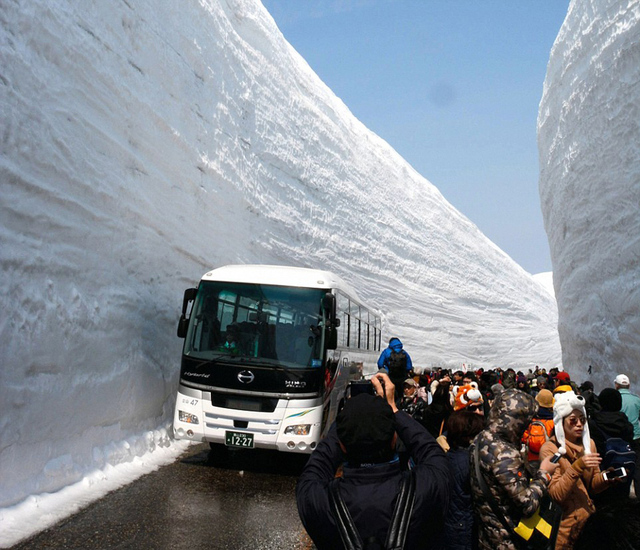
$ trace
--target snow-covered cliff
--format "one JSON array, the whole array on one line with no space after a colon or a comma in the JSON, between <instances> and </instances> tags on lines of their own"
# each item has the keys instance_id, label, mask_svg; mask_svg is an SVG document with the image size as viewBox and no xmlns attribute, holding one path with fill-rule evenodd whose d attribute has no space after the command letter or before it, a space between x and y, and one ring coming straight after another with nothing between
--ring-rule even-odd
<instances>
[{"instance_id":1,"label":"snow-covered cliff","mask_svg":"<svg viewBox=\"0 0 640 550\"><path fill-rule=\"evenodd\" d=\"M640 2L612 0L574 0L552 50L539 115L540 189L545 226L549 237L559 315L559 329L565 369L581 380L591 378L598 388L613 387L613 377L620 372L627 373L634 384L640 383ZM593 375L587 375L589 364Z\"/></svg>"},{"instance_id":2,"label":"snow-covered cliff","mask_svg":"<svg viewBox=\"0 0 640 550\"><path fill-rule=\"evenodd\" d=\"M0 323L0 506L77 481L89 471L132 459L168 442L164 428L170 420L182 342L174 335L183 293L209 268L229 263L280 263L332 269L359 289L362 296L385 314L385 336L400 335L418 366L464 362L474 366L557 365L560 358L555 299L545 289L486 238L385 142L362 126L282 37L270 16L257 0L87 1L17 0L3 3L0 19L1 204L0 209L2 316Z\"/></svg>"}]
</instances>

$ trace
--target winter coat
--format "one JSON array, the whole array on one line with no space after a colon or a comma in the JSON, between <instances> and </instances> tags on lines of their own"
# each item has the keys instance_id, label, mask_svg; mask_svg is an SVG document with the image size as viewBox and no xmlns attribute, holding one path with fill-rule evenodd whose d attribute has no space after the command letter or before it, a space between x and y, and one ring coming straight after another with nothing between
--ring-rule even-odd
<instances>
[{"instance_id":1,"label":"winter coat","mask_svg":"<svg viewBox=\"0 0 640 550\"><path fill-rule=\"evenodd\" d=\"M593 414L601 410L601 406L599 402L598 397L592 390L584 390L581 394L585 400L585 409L589 418Z\"/></svg>"},{"instance_id":2,"label":"winter coat","mask_svg":"<svg viewBox=\"0 0 640 550\"><path fill-rule=\"evenodd\" d=\"M416 480L415 503L411 517L405 549L439 549L443 547L442 533L444 520L450 497L450 472L446 456L435 440L419 423L400 410L395 415L397 433L410 452L415 464L414 469ZM296 494L299 515L306 530L319 550L340 550L344 547L332 513L329 498L329 485L345 458L340 447L335 424L311 455L297 483ZM375 536L384 543L402 478L402 471L398 461L368 467L352 467L344 465L340 490L345 503L363 540Z\"/></svg>"},{"instance_id":3,"label":"winter coat","mask_svg":"<svg viewBox=\"0 0 640 550\"><path fill-rule=\"evenodd\" d=\"M633 441L633 426L628 420L625 414L620 411L607 411L603 410L593 414L589 420L589 432L600 456L604 458L606 450L606 439L610 437L616 437L624 440L631 444ZM598 506L613 503L620 503L629 496L632 477L629 475L625 483L616 484L603 493L594 496L594 501Z\"/></svg>"},{"instance_id":4,"label":"winter coat","mask_svg":"<svg viewBox=\"0 0 640 550\"><path fill-rule=\"evenodd\" d=\"M402 401L399 408L408 414L417 421L421 422L423 418L425 408L427 407L426 401L419 396L417 390L412 397L403 397Z\"/></svg>"},{"instance_id":5,"label":"winter coat","mask_svg":"<svg viewBox=\"0 0 640 550\"><path fill-rule=\"evenodd\" d=\"M598 467L578 470L571 465L584 455L584 450L582 446L565 441L567 452L559 461L559 466L553 474L549 488L549 494L561 506L563 513L556 543L556 550L569 550L573 548L590 515L596 511L590 495L603 491L608 487L608 483L604 480ZM551 456L558 451L558 443L554 436L551 440L544 444L540 453L541 459ZM591 453L597 452L595 443L591 439Z\"/></svg>"},{"instance_id":6,"label":"winter coat","mask_svg":"<svg viewBox=\"0 0 640 550\"><path fill-rule=\"evenodd\" d=\"M640 397L630 392L630 389L621 388L619 391L622 397L622 411L627 417L633 426L634 430L634 440L640 440Z\"/></svg>"},{"instance_id":7,"label":"winter coat","mask_svg":"<svg viewBox=\"0 0 640 550\"><path fill-rule=\"evenodd\" d=\"M601 456L604 456L605 448L605 439L609 437L617 437L621 438L629 443L633 442L633 426L628 420L625 414L620 411L600 411L593 414L589 420L589 433L596 445L597 451Z\"/></svg>"},{"instance_id":8,"label":"winter coat","mask_svg":"<svg viewBox=\"0 0 640 550\"><path fill-rule=\"evenodd\" d=\"M538 409L538 405L532 396L514 389L507 390L497 396L489 414L487 428L478 434L470 448L471 470L471 484L475 515L478 523L479 547L492 550L514 550L515 546L510 533L505 528L490 506L481 489L476 476L474 450L476 446L479 450L480 470L493 496L505 517L510 519L515 526L522 517L529 517L535 513L548 486L548 475L538 470L531 479L520 451L522 434Z\"/></svg>"},{"instance_id":9,"label":"winter coat","mask_svg":"<svg viewBox=\"0 0 640 550\"><path fill-rule=\"evenodd\" d=\"M433 437L438 437L444 430L444 426L448 418L453 411L452 407L441 403L433 402L425 408L422 415L422 423Z\"/></svg>"},{"instance_id":10,"label":"winter coat","mask_svg":"<svg viewBox=\"0 0 640 550\"><path fill-rule=\"evenodd\" d=\"M470 464L468 448L459 448L449 450L447 457L451 470L451 479L452 485L450 505L445 521L445 546L447 550L475 550L477 546L477 534L475 526L470 481Z\"/></svg>"}]
</instances>

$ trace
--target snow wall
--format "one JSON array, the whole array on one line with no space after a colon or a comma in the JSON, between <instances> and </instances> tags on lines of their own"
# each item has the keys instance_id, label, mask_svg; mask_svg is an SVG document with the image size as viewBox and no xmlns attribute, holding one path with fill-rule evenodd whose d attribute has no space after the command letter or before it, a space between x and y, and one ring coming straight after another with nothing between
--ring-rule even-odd
<instances>
[{"instance_id":1,"label":"snow wall","mask_svg":"<svg viewBox=\"0 0 640 550\"><path fill-rule=\"evenodd\" d=\"M559 330L564 368L578 380L593 380L597 388L612 387L616 373L627 373L637 392L640 381L640 2L612 0L574 0L552 50L538 120L539 146L541 171L540 190L545 227L549 237L559 314ZM592 376L587 374L591 364Z\"/></svg>"},{"instance_id":2,"label":"snow wall","mask_svg":"<svg viewBox=\"0 0 640 550\"><path fill-rule=\"evenodd\" d=\"M0 324L0 480L0 506L11 505L32 494L53 491L81 479L86 472L126 461L165 444L177 386L181 341L175 335L184 288L193 286L208 269L230 263L272 263L324 268L335 271L358 288L363 299L384 313L384 337L401 336L418 367L439 364L482 366L556 366L560 360L555 298L449 205L435 187L412 169L389 145L364 127L320 80L283 37L258 0L125 0L119 1L17 0L3 3L0 16L1 200L0 209L2 309Z\"/></svg>"}]
</instances>

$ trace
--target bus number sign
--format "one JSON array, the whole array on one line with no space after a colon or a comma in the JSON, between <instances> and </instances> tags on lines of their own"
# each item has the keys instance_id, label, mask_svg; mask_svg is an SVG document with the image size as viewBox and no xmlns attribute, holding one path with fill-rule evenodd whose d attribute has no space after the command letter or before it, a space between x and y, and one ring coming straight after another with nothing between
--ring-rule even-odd
<instances>
[{"instance_id":1,"label":"bus number sign","mask_svg":"<svg viewBox=\"0 0 640 550\"><path fill-rule=\"evenodd\" d=\"M254 446L254 434L250 433L225 431L225 444L230 447L253 448Z\"/></svg>"}]
</instances>

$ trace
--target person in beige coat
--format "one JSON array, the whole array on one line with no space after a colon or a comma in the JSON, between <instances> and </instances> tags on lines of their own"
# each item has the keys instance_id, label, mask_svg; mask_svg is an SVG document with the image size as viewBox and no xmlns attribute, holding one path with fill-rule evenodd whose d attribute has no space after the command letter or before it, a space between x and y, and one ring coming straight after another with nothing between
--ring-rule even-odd
<instances>
[{"instance_id":1,"label":"person in beige coat","mask_svg":"<svg viewBox=\"0 0 640 550\"><path fill-rule=\"evenodd\" d=\"M559 462L559 466L553 474L549 486L549 494L561 506L563 513L555 548L559 550L572 550L590 515L596 511L591 496L604 490L612 483L604 479L599 467L601 459L597 452L595 444L590 438L587 421L584 398L572 392L556 395L554 406L554 416L555 436L545 443L540 450L540 458L544 460L558 452L562 454Z\"/></svg>"}]
</instances>

